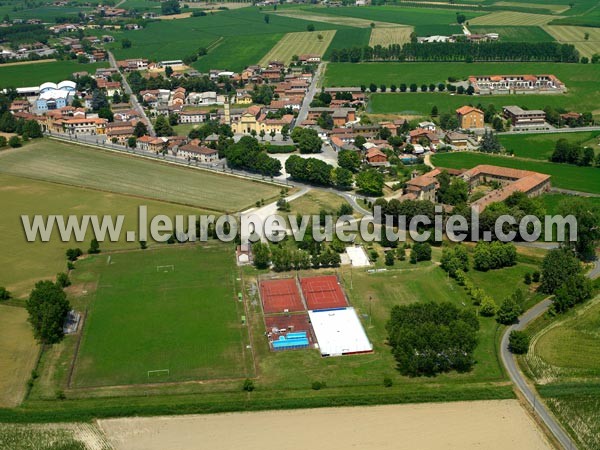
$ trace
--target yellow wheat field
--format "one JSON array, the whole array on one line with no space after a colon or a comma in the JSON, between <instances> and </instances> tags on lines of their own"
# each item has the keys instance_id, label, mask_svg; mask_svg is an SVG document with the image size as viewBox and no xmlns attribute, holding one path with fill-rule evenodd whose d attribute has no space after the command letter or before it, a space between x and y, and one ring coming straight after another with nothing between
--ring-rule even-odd
<instances>
[{"instance_id":1,"label":"yellow wheat field","mask_svg":"<svg viewBox=\"0 0 600 450\"><path fill-rule=\"evenodd\" d=\"M336 32L335 30L324 30L326 31L300 32L288 33L263 57L259 63L261 65L265 65L270 61L276 60L284 62L286 64L290 63L294 55L310 54L314 54L322 56L325 52L330 44ZM318 39L320 35L322 39Z\"/></svg>"},{"instance_id":2,"label":"yellow wheat field","mask_svg":"<svg viewBox=\"0 0 600 450\"><path fill-rule=\"evenodd\" d=\"M371 33L369 43L370 46L381 45L386 47L392 44L399 44L401 45L410 41L410 36L414 29L408 26L384 27L376 27L371 30Z\"/></svg>"},{"instance_id":3,"label":"yellow wheat field","mask_svg":"<svg viewBox=\"0 0 600 450\"><path fill-rule=\"evenodd\" d=\"M473 25L524 26L539 26L548 24L549 22L562 16L538 14L524 13L509 11L502 11L498 12L495 12L469 20L469 25Z\"/></svg>"},{"instance_id":4,"label":"yellow wheat field","mask_svg":"<svg viewBox=\"0 0 600 450\"><path fill-rule=\"evenodd\" d=\"M564 43L573 44L582 56L590 57L596 53L600 54L600 29L598 28L570 26L543 26L542 28L559 42ZM588 33L588 40L584 39Z\"/></svg>"}]
</instances>

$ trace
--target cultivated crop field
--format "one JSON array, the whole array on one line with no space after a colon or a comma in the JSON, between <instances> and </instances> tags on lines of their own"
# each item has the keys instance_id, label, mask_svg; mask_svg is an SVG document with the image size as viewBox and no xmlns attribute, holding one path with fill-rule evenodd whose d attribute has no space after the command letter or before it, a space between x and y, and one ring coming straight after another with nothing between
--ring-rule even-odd
<instances>
[{"instance_id":1,"label":"cultivated crop field","mask_svg":"<svg viewBox=\"0 0 600 450\"><path fill-rule=\"evenodd\" d=\"M277 195L278 189L271 185L204 171L199 171L118 154L47 139L43 139L30 144L18 150L0 153L0 172L25 177L125 194L188 205L218 211L236 211L249 207L262 198L268 199Z\"/></svg>"},{"instance_id":2,"label":"cultivated crop field","mask_svg":"<svg viewBox=\"0 0 600 450\"><path fill-rule=\"evenodd\" d=\"M553 42L554 38L543 29L543 27L535 26L500 26L488 25L486 26L469 26L469 30L473 33L479 34L496 33L500 34L500 42Z\"/></svg>"},{"instance_id":3,"label":"cultivated crop field","mask_svg":"<svg viewBox=\"0 0 600 450\"><path fill-rule=\"evenodd\" d=\"M27 319L28 315L25 308L0 305L0 407L15 407L22 401L26 387L26 382L32 369L34 368L39 349L33 337L30 325ZM2 441L2 436L0 432L0 444Z\"/></svg>"},{"instance_id":4,"label":"cultivated crop field","mask_svg":"<svg viewBox=\"0 0 600 450\"><path fill-rule=\"evenodd\" d=\"M237 300L236 279L237 275L232 246L213 244L122 253L97 256L78 262L73 282L96 280L97 288L91 299L80 349L77 357L74 378L74 386L118 385L201 379L238 378L248 376L246 366L251 367L251 357L246 352L247 333L240 320L244 307ZM147 372L168 369L160 372Z\"/></svg>"},{"instance_id":5,"label":"cultivated crop field","mask_svg":"<svg viewBox=\"0 0 600 450\"><path fill-rule=\"evenodd\" d=\"M302 32L288 33L260 60L259 64L264 67L271 61L276 60L283 61L286 65L290 63L294 55L299 56L303 54L314 54L322 56L325 52L330 44L336 32L335 30L328 30L316 32Z\"/></svg>"},{"instance_id":6,"label":"cultivated crop field","mask_svg":"<svg viewBox=\"0 0 600 450\"><path fill-rule=\"evenodd\" d=\"M565 139L571 142L590 147L597 148L598 137L600 134L599 130L592 132L560 133L526 134L520 135L516 134L499 136L500 143L505 147L507 151L512 151L516 156L525 158L538 159L546 162L555 149L556 142L560 139Z\"/></svg>"},{"instance_id":7,"label":"cultivated crop field","mask_svg":"<svg viewBox=\"0 0 600 450\"><path fill-rule=\"evenodd\" d=\"M489 14L477 17L469 20L469 25L496 25L519 26L538 26L547 24L551 21L561 17L561 16L525 13L510 11L500 11L498 12L493 12Z\"/></svg>"},{"instance_id":8,"label":"cultivated crop field","mask_svg":"<svg viewBox=\"0 0 600 450\"><path fill-rule=\"evenodd\" d=\"M580 167L571 165L529 160L525 159L502 156L494 156L481 153L467 152L458 152L454 153L446 153L434 155L432 161L434 165L442 167L459 169L464 168L468 169L480 164L486 164L529 170L547 174L552 176L551 182L553 186L560 188L576 190L580 191L600 194L600 177L598 177L598 169L593 167Z\"/></svg>"},{"instance_id":9,"label":"cultivated crop field","mask_svg":"<svg viewBox=\"0 0 600 450\"><path fill-rule=\"evenodd\" d=\"M402 45L406 43L410 42L410 36L413 31L413 27L406 26L398 27L398 26L382 28L384 27L376 27L372 29L369 44L371 46L380 45L384 47L394 44Z\"/></svg>"},{"instance_id":10,"label":"cultivated crop field","mask_svg":"<svg viewBox=\"0 0 600 450\"><path fill-rule=\"evenodd\" d=\"M41 62L34 65L22 64L24 65L0 65L0 87L20 87L37 86L44 82L50 81L57 82L70 78L71 74L75 72L84 71L94 74L97 67L108 67L108 62L95 63L91 64L80 64L74 61L53 61L51 62Z\"/></svg>"},{"instance_id":11,"label":"cultivated crop field","mask_svg":"<svg viewBox=\"0 0 600 450\"><path fill-rule=\"evenodd\" d=\"M84 423L54 424L0 424L0 449L5 450L54 450L58 449L65 450L113 450L104 435L95 425Z\"/></svg>"},{"instance_id":12,"label":"cultivated crop field","mask_svg":"<svg viewBox=\"0 0 600 450\"><path fill-rule=\"evenodd\" d=\"M600 321L600 296L561 317L557 318L553 321L546 319L533 325L542 330L534 331L529 352L522 361L534 378L535 382L541 385L538 390L567 429L583 449L597 449L600 445L600 419L597 413L600 403L598 380L600 373L600 337L597 332Z\"/></svg>"},{"instance_id":13,"label":"cultivated crop field","mask_svg":"<svg viewBox=\"0 0 600 450\"><path fill-rule=\"evenodd\" d=\"M561 14L569 9L569 4L549 4L545 2L541 3L534 3L502 1L498 1L492 4L495 6L500 6L528 8L540 9L549 10L556 14Z\"/></svg>"},{"instance_id":14,"label":"cultivated crop field","mask_svg":"<svg viewBox=\"0 0 600 450\"><path fill-rule=\"evenodd\" d=\"M351 17L370 21L388 22L405 25L413 26L416 33L420 36L439 34L446 34L461 33L461 28L456 22L456 10L439 8L423 8L388 6L372 6L367 8L359 7L327 8L321 8L315 7L302 9L318 14L326 14L335 17ZM482 13L470 11L465 11L466 18L471 23L474 18L482 15Z\"/></svg>"},{"instance_id":15,"label":"cultivated crop field","mask_svg":"<svg viewBox=\"0 0 600 450\"><path fill-rule=\"evenodd\" d=\"M569 26L550 25L542 27L545 31L553 36L557 41L574 45L582 56L586 56L590 59L593 54L600 53L600 28Z\"/></svg>"}]
</instances>

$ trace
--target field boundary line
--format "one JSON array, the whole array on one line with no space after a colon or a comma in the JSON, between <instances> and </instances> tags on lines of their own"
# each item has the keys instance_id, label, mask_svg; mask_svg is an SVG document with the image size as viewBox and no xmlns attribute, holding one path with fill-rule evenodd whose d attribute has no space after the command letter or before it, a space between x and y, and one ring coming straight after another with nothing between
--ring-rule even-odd
<instances>
[{"instance_id":1,"label":"field boundary line","mask_svg":"<svg viewBox=\"0 0 600 450\"><path fill-rule=\"evenodd\" d=\"M70 365L69 372L67 380L67 388L71 389L73 376L74 376L75 368L77 360L78 360L80 347L83 336L84 328L86 321L88 313L88 307L86 306L81 322L78 338L76 342L74 354Z\"/></svg>"}]
</instances>

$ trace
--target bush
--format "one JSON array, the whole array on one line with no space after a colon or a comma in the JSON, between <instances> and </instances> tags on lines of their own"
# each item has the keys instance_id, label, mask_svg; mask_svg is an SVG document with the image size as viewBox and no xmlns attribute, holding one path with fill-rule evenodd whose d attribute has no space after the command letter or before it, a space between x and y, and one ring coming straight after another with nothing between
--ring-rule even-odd
<instances>
[{"instance_id":1,"label":"bush","mask_svg":"<svg viewBox=\"0 0 600 450\"><path fill-rule=\"evenodd\" d=\"M71 283L67 274L63 272L57 274L56 279L56 284L61 287L63 288L68 286L72 284Z\"/></svg>"},{"instance_id":2,"label":"bush","mask_svg":"<svg viewBox=\"0 0 600 450\"><path fill-rule=\"evenodd\" d=\"M0 287L0 301L2 301L9 300L11 296L10 292L4 287Z\"/></svg>"},{"instance_id":3,"label":"bush","mask_svg":"<svg viewBox=\"0 0 600 450\"><path fill-rule=\"evenodd\" d=\"M142 250L147 249L147 242L145 241L139 241L140 247Z\"/></svg>"},{"instance_id":4,"label":"bush","mask_svg":"<svg viewBox=\"0 0 600 450\"><path fill-rule=\"evenodd\" d=\"M244 381L242 389L247 392L251 392L255 390L254 382L252 380L248 379L244 380Z\"/></svg>"},{"instance_id":5,"label":"bush","mask_svg":"<svg viewBox=\"0 0 600 450\"><path fill-rule=\"evenodd\" d=\"M69 261L67 263L67 270L70 271L75 269L75 264L74 266L73 262Z\"/></svg>"},{"instance_id":6,"label":"bush","mask_svg":"<svg viewBox=\"0 0 600 450\"><path fill-rule=\"evenodd\" d=\"M311 387L314 390L321 390L321 389L326 387L326 383L325 382L317 381L313 381Z\"/></svg>"},{"instance_id":7,"label":"bush","mask_svg":"<svg viewBox=\"0 0 600 450\"><path fill-rule=\"evenodd\" d=\"M22 143L20 138L17 136L11 136L8 141L8 145L13 148L16 148L21 147Z\"/></svg>"},{"instance_id":8,"label":"bush","mask_svg":"<svg viewBox=\"0 0 600 450\"><path fill-rule=\"evenodd\" d=\"M392 250L385 252L385 265L389 266L393 266L395 261L394 251Z\"/></svg>"},{"instance_id":9,"label":"bush","mask_svg":"<svg viewBox=\"0 0 600 450\"><path fill-rule=\"evenodd\" d=\"M55 398L58 400L65 400L66 398L66 396L63 390L59 389L58 388L55 392Z\"/></svg>"},{"instance_id":10,"label":"bush","mask_svg":"<svg viewBox=\"0 0 600 450\"><path fill-rule=\"evenodd\" d=\"M296 151L296 147L293 145L267 145L265 146L267 153L272 154L280 154L291 153L295 151Z\"/></svg>"},{"instance_id":11,"label":"bush","mask_svg":"<svg viewBox=\"0 0 600 450\"><path fill-rule=\"evenodd\" d=\"M90 244L90 248L88 249L88 253L91 254L96 254L100 253L99 243L97 239L95 238L93 238Z\"/></svg>"},{"instance_id":12,"label":"bush","mask_svg":"<svg viewBox=\"0 0 600 450\"><path fill-rule=\"evenodd\" d=\"M393 386L393 382L391 378L389 377L384 377L383 382L384 387L388 388Z\"/></svg>"},{"instance_id":13,"label":"bush","mask_svg":"<svg viewBox=\"0 0 600 450\"><path fill-rule=\"evenodd\" d=\"M540 281L541 275L539 271L534 271L532 275L532 281L536 283L538 283Z\"/></svg>"},{"instance_id":14,"label":"bush","mask_svg":"<svg viewBox=\"0 0 600 450\"><path fill-rule=\"evenodd\" d=\"M528 350L530 339L526 333L522 331L512 330L509 336L509 350L514 354L526 354Z\"/></svg>"},{"instance_id":15,"label":"bush","mask_svg":"<svg viewBox=\"0 0 600 450\"><path fill-rule=\"evenodd\" d=\"M79 248L71 248L66 251L66 256L69 261L73 261L77 260L79 256L83 254L82 250Z\"/></svg>"},{"instance_id":16,"label":"bush","mask_svg":"<svg viewBox=\"0 0 600 450\"><path fill-rule=\"evenodd\" d=\"M373 249L371 250L370 250L369 254L371 261L376 262L379 256L378 252L374 249Z\"/></svg>"},{"instance_id":17,"label":"bush","mask_svg":"<svg viewBox=\"0 0 600 450\"><path fill-rule=\"evenodd\" d=\"M413 246L411 250L410 257L410 263L416 263L420 261L427 261L431 260L431 245L427 243L422 243L417 242Z\"/></svg>"},{"instance_id":18,"label":"bush","mask_svg":"<svg viewBox=\"0 0 600 450\"><path fill-rule=\"evenodd\" d=\"M530 285L532 282L532 277L531 273L527 272L524 276L524 282L526 285Z\"/></svg>"},{"instance_id":19,"label":"bush","mask_svg":"<svg viewBox=\"0 0 600 450\"><path fill-rule=\"evenodd\" d=\"M495 315L497 310L497 306L494 300L489 296L484 296L484 297L481 303L480 311L480 315L484 316L485 317L491 317Z\"/></svg>"},{"instance_id":20,"label":"bush","mask_svg":"<svg viewBox=\"0 0 600 450\"><path fill-rule=\"evenodd\" d=\"M518 318L522 311L521 305L517 303L515 299L517 292L513 296L506 298L503 302L497 313L496 321L501 324L510 325L518 322Z\"/></svg>"}]
</instances>

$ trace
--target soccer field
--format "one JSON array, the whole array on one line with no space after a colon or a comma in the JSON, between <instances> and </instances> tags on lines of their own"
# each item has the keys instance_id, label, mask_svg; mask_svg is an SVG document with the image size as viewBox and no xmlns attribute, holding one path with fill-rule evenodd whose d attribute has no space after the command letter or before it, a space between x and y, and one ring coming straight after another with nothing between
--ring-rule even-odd
<instances>
[{"instance_id":1,"label":"soccer field","mask_svg":"<svg viewBox=\"0 0 600 450\"><path fill-rule=\"evenodd\" d=\"M117 385L194 380L221 379L251 376L247 369L252 367L252 356L246 348L248 337L246 328L240 324L244 306L237 300L237 275L232 247L219 244L208 246L171 247L153 251L141 251L95 256L78 263L74 276L74 284L81 280L95 279L98 287L92 296L76 363L73 381L73 387Z\"/></svg>"}]
</instances>

